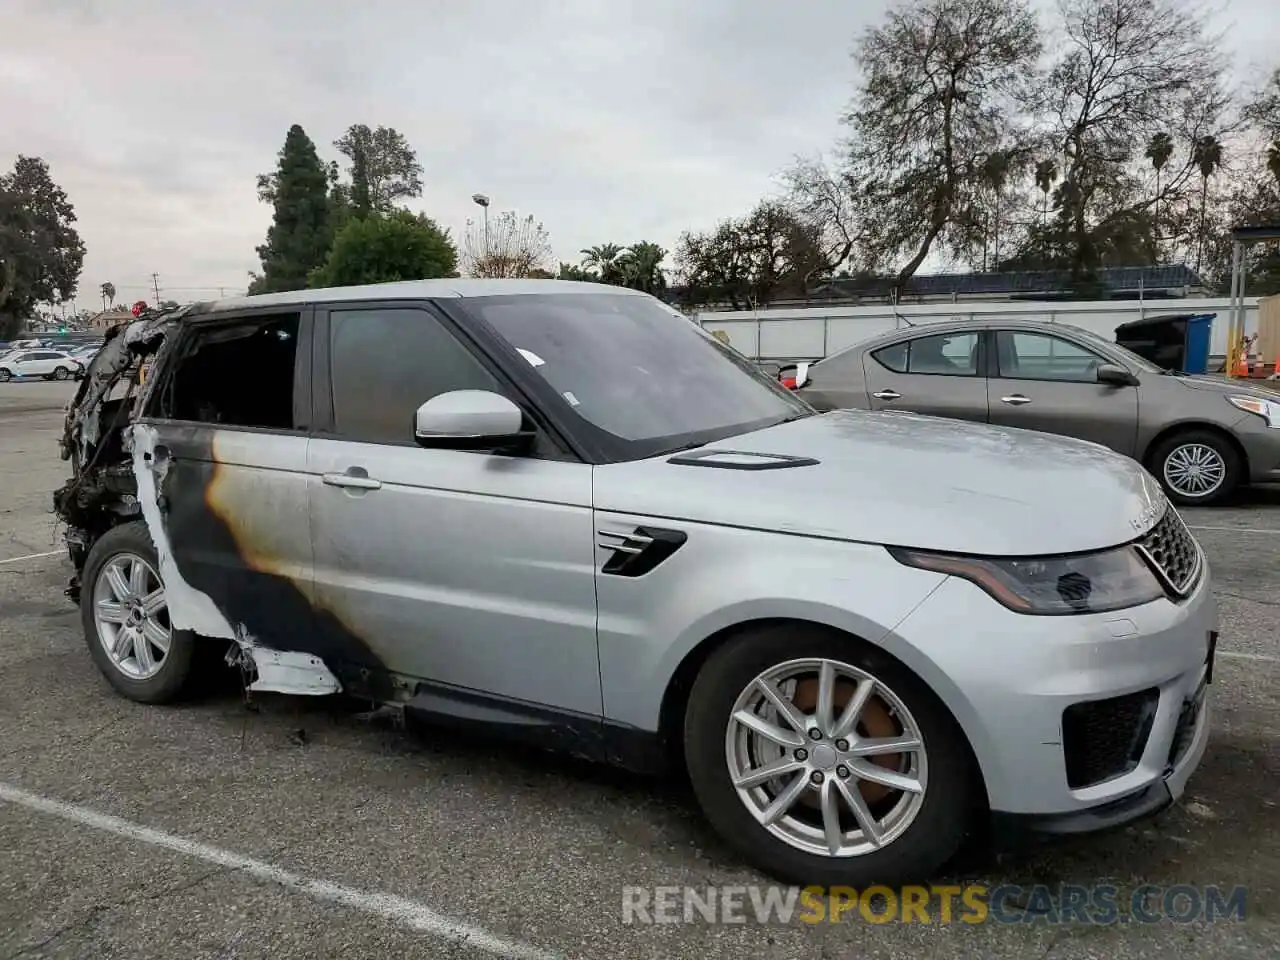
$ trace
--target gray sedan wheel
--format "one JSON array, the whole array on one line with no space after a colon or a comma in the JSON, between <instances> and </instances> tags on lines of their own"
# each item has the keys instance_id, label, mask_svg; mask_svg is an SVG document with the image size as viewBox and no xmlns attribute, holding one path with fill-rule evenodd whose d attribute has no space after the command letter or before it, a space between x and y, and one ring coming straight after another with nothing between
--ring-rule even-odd
<instances>
[{"instance_id":1,"label":"gray sedan wheel","mask_svg":"<svg viewBox=\"0 0 1280 960\"><path fill-rule=\"evenodd\" d=\"M1241 458L1231 442L1213 431L1191 430L1170 437L1161 442L1151 455L1152 470L1170 497L1177 504L1187 506L1216 504L1228 498L1240 484L1243 472Z\"/></svg>"}]
</instances>

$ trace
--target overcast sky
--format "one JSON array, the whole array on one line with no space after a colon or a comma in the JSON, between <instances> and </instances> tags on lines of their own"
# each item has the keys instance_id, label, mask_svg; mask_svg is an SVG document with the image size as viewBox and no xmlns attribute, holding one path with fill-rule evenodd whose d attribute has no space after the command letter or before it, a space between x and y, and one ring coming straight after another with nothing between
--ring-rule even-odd
<instances>
[{"instance_id":1,"label":"overcast sky","mask_svg":"<svg viewBox=\"0 0 1280 960\"><path fill-rule=\"evenodd\" d=\"M331 143L353 122L390 125L405 133L424 167L424 196L412 202L459 236L475 208L472 193L490 194L494 207L533 214L547 225L557 258L577 261L579 248L601 242L657 241L670 248L683 228L707 228L724 216L739 215L776 186L776 175L796 156L828 149L842 132L837 120L852 91L851 41L887 6L883 0L296 0L0 0L0 166L9 167L18 153L43 156L74 203L88 251L78 297L81 307L96 305L98 284L112 280L126 303L145 295L156 271L163 296L186 301L244 289L271 212L255 198L254 175L271 170L289 124L302 123L326 159L337 157ZM1275 0L1220 0L1219 27L1226 31L1243 76L1280 56L1275 47Z\"/></svg>"}]
</instances>

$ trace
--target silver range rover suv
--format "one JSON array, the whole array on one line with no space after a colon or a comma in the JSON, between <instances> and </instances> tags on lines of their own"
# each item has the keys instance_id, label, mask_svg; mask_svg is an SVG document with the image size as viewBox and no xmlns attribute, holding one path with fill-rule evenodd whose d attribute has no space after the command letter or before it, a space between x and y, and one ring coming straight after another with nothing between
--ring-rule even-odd
<instances>
[{"instance_id":1,"label":"silver range rover suv","mask_svg":"<svg viewBox=\"0 0 1280 960\"><path fill-rule=\"evenodd\" d=\"M174 699L223 658L247 671L251 690L360 697L409 713L641 769L684 768L711 825L760 868L790 882L858 886L929 878L981 816L1050 834L1098 830L1162 809L1178 797L1205 750L1217 615L1204 554L1153 478L1136 461L1085 441L911 414L841 411L820 414L689 320L647 295L590 283L446 280L276 294L145 313L106 342L68 409L62 448L74 475L57 493L89 652L120 694L150 704Z\"/></svg>"}]
</instances>

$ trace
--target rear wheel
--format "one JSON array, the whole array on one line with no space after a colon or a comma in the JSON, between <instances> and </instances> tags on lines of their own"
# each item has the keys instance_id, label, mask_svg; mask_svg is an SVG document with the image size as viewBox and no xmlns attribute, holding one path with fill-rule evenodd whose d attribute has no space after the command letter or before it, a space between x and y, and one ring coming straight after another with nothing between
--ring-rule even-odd
<instances>
[{"instance_id":1,"label":"rear wheel","mask_svg":"<svg viewBox=\"0 0 1280 960\"><path fill-rule=\"evenodd\" d=\"M53 379L60 381L65 381L70 375L69 370L65 367L58 366L53 373Z\"/></svg>"},{"instance_id":2,"label":"rear wheel","mask_svg":"<svg viewBox=\"0 0 1280 960\"><path fill-rule=\"evenodd\" d=\"M189 632L174 630L169 619L166 593L159 576L159 560L144 523L137 521L112 528L95 543L87 558L82 575L81 613L85 637L96 665L117 691L132 700L153 704L169 702L184 694L192 677L197 638Z\"/></svg>"},{"instance_id":3,"label":"rear wheel","mask_svg":"<svg viewBox=\"0 0 1280 960\"><path fill-rule=\"evenodd\" d=\"M959 849L971 818L972 780L966 744L954 721L920 680L881 650L817 627L782 625L757 628L730 641L707 660L691 691L685 726L686 756L691 780L705 814L721 835L760 868L788 883L863 886L926 880Z\"/></svg>"},{"instance_id":4,"label":"rear wheel","mask_svg":"<svg viewBox=\"0 0 1280 960\"><path fill-rule=\"evenodd\" d=\"M1189 430L1173 435L1160 442L1150 455L1153 471L1171 499L1177 504L1186 506L1209 505L1222 502L1234 492L1242 480L1243 464L1240 455L1230 441L1215 432L1203 430Z\"/></svg>"}]
</instances>

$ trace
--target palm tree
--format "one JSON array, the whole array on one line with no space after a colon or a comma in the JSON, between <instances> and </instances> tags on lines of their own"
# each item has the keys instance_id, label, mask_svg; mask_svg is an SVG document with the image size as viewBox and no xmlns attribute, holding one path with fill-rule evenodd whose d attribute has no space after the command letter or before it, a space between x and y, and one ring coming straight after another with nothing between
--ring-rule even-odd
<instances>
[{"instance_id":1,"label":"palm tree","mask_svg":"<svg viewBox=\"0 0 1280 960\"><path fill-rule=\"evenodd\" d=\"M1154 203L1153 225L1158 244L1159 232L1159 209L1161 173L1163 168L1170 160L1174 151L1174 143L1172 138L1167 132L1159 132L1154 135L1146 148L1145 155L1152 163L1156 176L1156 189Z\"/></svg>"},{"instance_id":2,"label":"palm tree","mask_svg":"<svg viewBox=\"0 0 1280 960\"><path fill-rule=\"evenodd\" d=\"M668 252L659 245L648 242L639 242L633 244L620 255L615 262L622 275L621 283L626 286L652 294L660 293L666 286L666 279L660 267Z\"/></svg>"},{"instance_id":3,"label":"palm tree","mask_svg":"<svg viewBox=\"0 0 1280 960\"><path fill-rule=\"evenodd\" d=\"M617 262L619 256L623 253L625 248L619 245L611 243L605 243L582 250L584 267L597 270L602 280L607 283L620 283L621 277Z\"/></svg>"},{"instance_id":4,"label":"palm tree","mask_svg":"<svg viewBox=\"0 0 1280 960\"><path fill-rule=\"evenodd\" d=\"M1201 269L1203 251L1207 205L1207 192L1209 180L1222 165L1223 153L1221 142L1214 135L1205 135L1196 140L1193 149L1193 161L1198 168L1202 178L1202 191L1200 224L1197 260L1197 273Z\"/></svg>"},{"instance_id":5,"label":"palm tree","mask_svg":"<svg viewBox=\"0 0 1280 960\"><path fill-rule=\"evenodd\" d=\"M113 283L106 282L100 285L100 291L103 301L103 310L106 311L108 307L108 301L113 307L116 290Z\"/></svg>"},{"instance_id":6,"label":"palm tree","mask_svg":"<svg viewBox=\"0 0 1280 960\"><path fill-rule=\"evenodd\" d=\"M1049 204L1049 196L1053 186L1058 177L1058 169L1055 160L1047 159L1037 163L1035 170L1035 179L1038 187L1044 195L1043 224L1047 226L1047 216Z\"/></svg>"},{"instance_id":7,"label":"palm tree","mask_svg":"<svg viewBox=\"0 0 1280 960\"><path fill-rule=\"evenodd\" d=\"M1012 158L1007 152L998 151L988 156L983 166L982 173L983 182L994 194L994 240L993 263L995 269L999 270L1000 236L1000 207L1003 191L1012 167Z\"/></svg>"}]
</instances>

